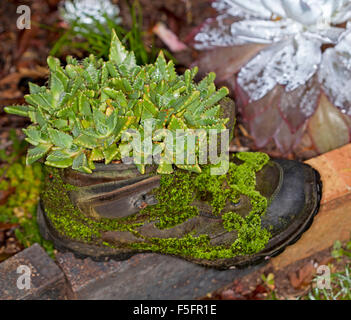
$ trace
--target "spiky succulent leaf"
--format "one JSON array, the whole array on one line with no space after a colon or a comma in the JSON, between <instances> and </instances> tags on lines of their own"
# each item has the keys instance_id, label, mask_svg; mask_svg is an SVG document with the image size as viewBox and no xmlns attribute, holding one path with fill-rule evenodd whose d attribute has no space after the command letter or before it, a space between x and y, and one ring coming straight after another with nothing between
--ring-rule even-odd
<instances>
[{"instance_id":1,"label":"spiky succulent leaf","mask_svg":"<svg viewBox=\"0 0 351 320\"><path fill-rule=\"evenodd\" d=\"M103 153L105 160L105 164L109 164L118 153L119 151L116 144L114 144L108 147L103 149Z\"/></svg>"},{"instance_id":2,"label":"spiky succulent leaf","mask_svg":"<svg viewBox=\"0 0 351 320\"><path fill-rule=\"evenodd\" d=\"M42 133L37 127L33 126L29 126L27 129L23 129L23 131L26 135L26 141L30 143L35 146L37 146L40 144L48 144L48 142L45 138L44 140Z\"/></svg>"},{"instance_id":3,"label":"spiky succulent leaf","mask_svg":"<svg viewBox=\"0 0 351 320\"><path fill-rule=\"evenodd\" d=\"M61 148L68 149L72 146L73 138L68 134L58 130L50 128L48 128L48 133L51 141L53 145L57 146Z\"/></svg>"},{"instance_id":4,"label":"spiky succulent leaf","mask_svg":"<svg viewBox=\"0 0 351 320\"><path fill-rule=\"evenodd\" d=\"M33 109L31 106L23 105L12 105L14 106L9 106L4 108L7 113L14 114L20 116L29 117L29 111L33 111Z\"/></svg>"},{"instance_id":5,"label":"spiky succulent leaf","mask_svg":"<svg viewBox=\"0 0 351 320\"><path fill-rule=\"evenodd\" d=\"M122 44L120 40L118 38L115 31L113 29L112 34L112 39L109 57L109 60L118 66L125 65L126 65L130 68L136 66L136 62L135 57L133 52L128 52Z\"/></svg>"},{"instance_id":6,"label":"spiky succulent leaf","mask_svg":"<svg viewBox=\"0 0 351 320\"><path fill-rule=\"evenodd\" d=\"M84 153L80 153L79 155L74 158L72 165L72 169L85 173L92 173L92 171L89 167L87 159L85 154Z\"/></svg>"},{"instance_id":7,"label":"spiky succulent leaf","mask_svg":"<svg viewBox=\"0 0 351 320\"><path fill-rule=\"evenodd\" d=\"M33 163L43 157L50 149L52 145L42 144L40 144L34 148L28 150L26 161L27 165L29 165Z\"/></svg>"},{"instance_id":8,"label":"spiky succulent leaf","mask_svg":"<svg viewBox=\"0 0 351 320\"><path fill-rule=\"evenodd\" d=\"M175 165L179 168L183 170L185 170L197 173L201 173L202 171L199 165L197 164L193 165Z\"/></svg>"},{"instance_id":9,"label":"spiky succulent leaf","mask_svg":"<svg viewBox=\"0 0 351 320\"><path fill-rule=\"evenodd\" d=\"M172 164L167 163L163 162L161 162L158 167L157 172L157 173L162 174L170 174L174 172Z\"/></svg>"}]
</instances>

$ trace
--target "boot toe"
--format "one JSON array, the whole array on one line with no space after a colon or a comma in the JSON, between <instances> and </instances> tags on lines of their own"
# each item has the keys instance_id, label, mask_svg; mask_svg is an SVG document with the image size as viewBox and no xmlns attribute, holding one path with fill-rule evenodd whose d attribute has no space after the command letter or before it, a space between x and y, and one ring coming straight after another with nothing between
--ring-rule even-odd
<instances>
[{"instance_id":1,"label":"boot toe","mask_svg":"<svg viewBox=\"0 0 351 320\"><path fill-rule=\"evenodd\" d=\"M318 211L321 195L321 185L320 176L318 172L308 165L296 161L286 160L274 160L280 169L281 173L281 177L279 185L275 193L271 199L266 213L262 218L262 226L267 229L272 233L272 237L270 246L279 247L279 245L300 237L303 232L309 227L312 222L314 217Z\"/></svg>"}]
</instances>

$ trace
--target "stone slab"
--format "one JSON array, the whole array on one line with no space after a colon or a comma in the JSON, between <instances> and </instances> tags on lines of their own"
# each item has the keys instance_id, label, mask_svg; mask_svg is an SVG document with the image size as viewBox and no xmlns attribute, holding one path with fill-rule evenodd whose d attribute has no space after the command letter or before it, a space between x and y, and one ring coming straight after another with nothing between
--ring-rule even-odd
<instances>
[{"instance_id":1,"label":"stone slab","mask_svg":"<svg viewBox=\"0 0 351 320\"><path fill-rule=\"evenodd\" d=\"M260 266L240 270L236 269L223 271L207 268L170 256L154 254L138 254L124 261L95 262L88 258L83 260L75 258L72 253L58 253L57 258L58 264L63 270L71 288L71 292L68 297L72 299L85 299L122 300L133 299L148 300L152 299L159 300L170 300L195 299L203 296L228 284L236 279L256 270Z\"/></svg>"},{"instance_id":2,"label":"stone slab","mask_svg":"<svg viewBox=\"0 0 351 320\"><path fill-rule=\"evenodd\" d=\"M60 269L40 245L35 244L12 257L6 260L0 264L0 300L49 300L64 299L66 295L66 284L63 272ZM21 289L17 286L18 278L24 275L24 271L17 273L18 267L21 266L27 266L30 273L30 289L25 288ZM25 283L25 281L19 280L20 286Z\"/></svg>"}]
</instances>

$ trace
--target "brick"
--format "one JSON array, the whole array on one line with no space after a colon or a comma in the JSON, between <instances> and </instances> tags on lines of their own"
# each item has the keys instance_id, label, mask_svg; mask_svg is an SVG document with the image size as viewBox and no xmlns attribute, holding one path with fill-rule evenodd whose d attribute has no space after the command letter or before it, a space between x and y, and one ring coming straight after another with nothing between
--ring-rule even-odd
<instances>
[{"instance_id":1,"label":"brick","mask_svg":"<svg viewBox=\"0 0 351 320\"><path fill-rule=\"evenodd\" d=\"M347 186L348 192L351 192L351 144L349 144L341 148L328 153L325 155L330 165L333 169L333 171L338 173L338 176L345 184Z\"/></svg>"},{"instance_id":2,"label":"brick","mask_svg":"<svg viewBox=\"0 0 351 320\"><path fill-rule=\"evenodd\" d=\"M254 270L256 268L248 268L244 270L232 270L222 271L214 269L205 268L195 264L170 256L155 254L139 254L132 257L128 260L123 261L95 262L88 258L83 260L77 259L71 253L57 254L57 261L64 272L71 289L69 298L76 299L104 299L108 300L147 299L160 299L164 300L171 299L194 299L205 295Z\"/></svg>"},{"instance_id":3,"label":"brick","mask_svg":"<svg viewBox=\"0 0 351 320\"><path fill-rule=\"evenodd\" d=\"M0 300L45 300L64 299L66 294L66 284L63 272L60 269L40 245L35 244L12 257L6 260L0 264ZM19 289L17 286L17 280L23 273L17 273L17 268L22 265L29 266L31 273L30 289Z\"/></svg>"},{"instance_id":4,"label":"brick","mask_svg":"<svg viewBox=\"0 0 351 320\"><path fill-rule=\"evenodd\" d=\"M337 171L333 168L332 164L326 156L327 155L323 155L312 159L306 162L308 164L320 172L323 185L323 195L321 203L324 204L334 200L347 194L349 191L348 187Z\"/></svg>"}]
</instances>

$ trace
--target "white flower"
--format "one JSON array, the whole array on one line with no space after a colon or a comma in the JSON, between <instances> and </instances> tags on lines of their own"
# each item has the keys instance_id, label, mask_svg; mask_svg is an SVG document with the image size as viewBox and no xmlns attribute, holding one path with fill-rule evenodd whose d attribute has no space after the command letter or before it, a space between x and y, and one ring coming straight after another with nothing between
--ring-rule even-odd
<instances>
[{"instance_id":1,"label":"white flower","mask_svg":"<svg viewBox=\"0 0 351 320\"><path fill-rule=\"evenodd\" d=\"M351 0L217 0L213 6L222 13L217 19L218 27L212 27L208 23L195 38L198 49L249 44L254 43L267 45L241 69L237 77L238 83L248 96L251 102L260 100L278 85L284 86L286 92L291 92L308 88L316 76L325 93L334 105L341 109L345 113L351 116L351 90L345 90L345 87L351 85L351 32L347 23L351 18ZM306 100L304 105L299 105L306 117L312 116L314 110L310 100ZM312 98L312 102L319 93L316 89L317 83L310 88L315 94ZM228 23L228 18L233 20Z\"/></svg>"},{"instance_id":2,"label":"white flower","mask_svg":"<svg viewBox=\"0 0 351 320\"><path fill-rule=\"evenodd\" d=\"M106 19L104 15L105 14L111 19L112 19L117 23L121 23L121 18L118 17L120 11L117 5L112 4L110 0L67 0L61 3L60 12L62 17L67 23L71 24L78 21L81 23L88 25L94 23L92 17L102 25L106 25Z\"/></svg>"}]
</instances>

